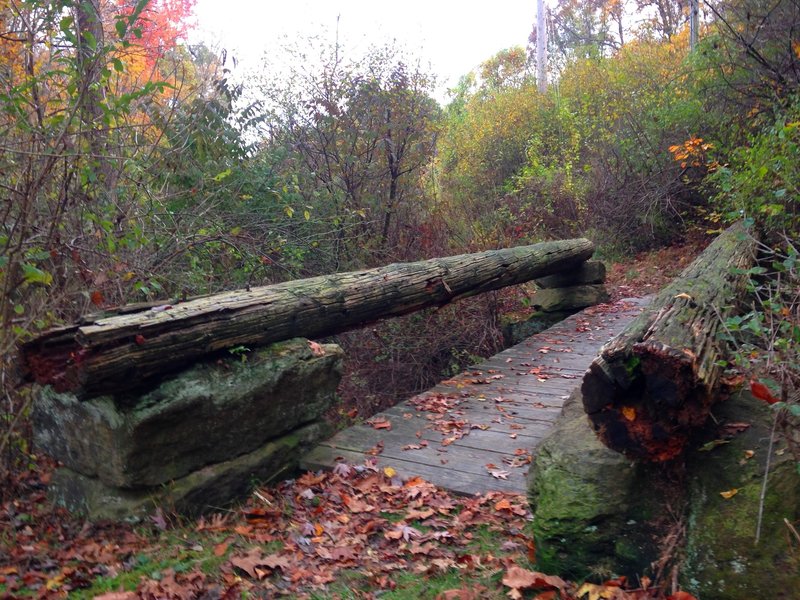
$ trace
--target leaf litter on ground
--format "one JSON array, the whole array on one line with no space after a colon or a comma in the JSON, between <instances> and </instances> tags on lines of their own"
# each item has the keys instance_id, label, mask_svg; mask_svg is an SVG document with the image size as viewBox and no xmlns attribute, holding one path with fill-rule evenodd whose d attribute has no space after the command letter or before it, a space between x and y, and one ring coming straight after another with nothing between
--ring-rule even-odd
<instances>
[{"instance_id":1,"label":"leaf litter on ground","mask_svg":"<svg viewBox=\"0 0 800 600\"><path fill-rule=\"evenodd\" d=\"M436 592L438 598L530 597L578 600L587 597L646 600L666 598L656 588L626 590L618 584L584 588L531 569L536 547L529 535L530 514L525 496L496 492L467 498L454 496L418 477L402 479L368 461L362 465L339 464L332 472L307 473L274 486L255 489L247 501L234 510L189 521L159 510L155 519L138 524L88 523L47 502L44 485L53 466L43 461L40 467L25 474L27 494L1 504L0 526L6 533L0 540L0 597L62 598L74 594L110 600L141 598L256 597L337 598L338 581L347 581L348 597L376 598L411 575L416 582L452 578L466 582L462 587Z\"/></svg>"}]
</instances>

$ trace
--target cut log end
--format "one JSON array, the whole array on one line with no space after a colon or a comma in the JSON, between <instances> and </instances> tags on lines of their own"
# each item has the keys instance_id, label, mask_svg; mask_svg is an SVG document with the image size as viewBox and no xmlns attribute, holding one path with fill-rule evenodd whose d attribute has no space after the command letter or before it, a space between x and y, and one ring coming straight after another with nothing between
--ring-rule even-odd
<instances>
[{"instance_id":1,"label":"cut log end","mask_svg":"<svg viewBox=\"0 0 800 600\"><path fill-rule=\"evenodd\" d=\"M583 382L584 406L594 429L604 444L634 460L653 462L665 462L679 457L685 449L696 428L706 423L714 396L709 389L694 377L694 364L685 354L673 351L647 352L644 344L628 361L625 371L625 389L612 381L607 370L594 363Z\"/></svg>"},{"instance_id":2,"label":"cut log end","mask_svg":"<svg viewBox=\"0 0 800 600\"><path fill-rule=\"evenodd\" d=\"M646 312L606 345L585 375L582 385L584 408L596 432L606 445L636 460L659 462L675 459L684 452L697 429L708 421L713 403L723 395L718 390L722 371L719 365L720 351L716 338L720 321L730 315L746 288L747 270L754 260L756 242L738 223L724 232L678 277L655 298Z\"/></svg>"}]
</instances>

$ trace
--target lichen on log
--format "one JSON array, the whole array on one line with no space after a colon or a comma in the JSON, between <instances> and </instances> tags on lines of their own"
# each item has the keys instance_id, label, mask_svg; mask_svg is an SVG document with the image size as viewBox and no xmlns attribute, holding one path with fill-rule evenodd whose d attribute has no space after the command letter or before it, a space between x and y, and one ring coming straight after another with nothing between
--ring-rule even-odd
<instances>
[{"instance_id":1,"label":"lichen on log","mask_svg":"<svg viewBox=\"0 0 800 600\"><path fill-rule=\"evenodd\" d=\"M409 263L394 264L375 269L322 276L245 290L238 290L128 314L119 315L49 332L22 346L22 358L30 377L59 391L72 391L82 398L134 388L161 375L179 370L194 362L236 346L255 347L296 337L323 337L387 317L406 314L427 307L445 305L449 302L577 267L591 256L595 246L588 240L580 238Z\"/></svg>"},{"instance_id":2,"label":"lichen on log","mask_svg":"<svg viewBox=\"0 0 800 600\"><path fill-rule=\"evenodd\" d=\"M671 460L682 454L694 430L706 422L715 399L722 368L719 362L722 356L718 340L718 331L722 321L732 314L746 289L748 269L754 262L756 241L740 222L719 235L699 257L653 299L648 308L621 333L603 347L585 375L582 384L584 408L596 433L607 446L634 459L656 462Z\"/></svg>"}]
</instances>

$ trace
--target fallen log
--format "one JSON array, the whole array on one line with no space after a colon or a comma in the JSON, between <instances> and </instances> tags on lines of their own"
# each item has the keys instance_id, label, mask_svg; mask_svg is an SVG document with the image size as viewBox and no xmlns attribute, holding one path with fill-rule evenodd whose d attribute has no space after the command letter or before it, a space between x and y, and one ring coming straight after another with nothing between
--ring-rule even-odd
<instances>
[{"instance_id":1,"label":"fallen log","mask_svg":"<svg viewBox=\"0 0 800 600\"><path fill-rule=\"evenodd\" d=\"M21 347L22 360L32 379L62 391L71 391L84 398L138 387L164 373L177 371L196 360L236 347L254 347L299 336L312 338L323 337L390 316L403 315L429 306L442 306L449 302L576 267L591 256L595 246L587 239L573 239L409 263L392 264L381 268L316 277L246 290L228 292L176 304L153 307L142 312L119 315L48 332Z\"/></svg>"},{"instance_id":2,"label":"fallen log","mask_svg":"<svg viewBox=\"0 0 800 600\"><path fill-rule=\"evenodd\" d=\"M621 333L605 345L584 376L581 388L585 410L596 433L607 446L637 460L660 462L676 458L685 449L693 431L708 419L722 371L719 361L721 356L717 335L722 320L730 316L744 293L748 278L746 271L754 262L756 242L740 222L724 232L668 286L653 299L647 309Z\"/></svg>"}]
</instances>

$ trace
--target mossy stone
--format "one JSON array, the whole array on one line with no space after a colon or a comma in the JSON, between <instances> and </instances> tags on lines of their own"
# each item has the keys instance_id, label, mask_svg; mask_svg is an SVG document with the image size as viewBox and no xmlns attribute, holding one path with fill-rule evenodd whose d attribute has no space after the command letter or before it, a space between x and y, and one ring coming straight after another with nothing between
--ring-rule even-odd
<instances>
[{"instance_id":1,"label":"mossy stone","mask_svg":"<svg viewBox=\"0 0 800 600\"><path fill-rule=\"evenodd\" d=\"M529 477L529 498L534 516L533 528L537 551L537 569L573 578L583 578L588 576L637 575L644 573L656 557L655 536L651 523L661 510L661 501L657 489L656 476L603 445L591 429L585 415L560 420L539 447Z\"/></svg>"},{"instance_id":2,"label":"mossy stone","mask_svg":"<svg viewBox=\"0 0 800 600\"><path fill-rule=\"evenodd\" d=\"M764 502L760 541L755 543L761 493L773 418L772 412L767 405L747 394L739 394L717 406L715 417L721 423L744 423L750 425L746 430L734 436L726 443L705 452L694 451L687 458L687 468L690 474L690 500L685 564L682 573L684 588L704 600L748 600L753 598L796 599L800 597L800 557L797 540L793 538L784 520L796 524L800 518L800 478L795 460L780 442L774 448ZM735 491L735 495L725 498L720 493ZM755 452L752 458L746 458L748 450Z\"/></svg>"},{"instance_id":3,"label":"mossy stone","mask_svg":"<svg viewBox=\"0 0 800 600\"><path fill-rule=\"evenodd\" d=\"M289 477L298 467L300 457L330 432L325 425L315 423L272 441L254 451L230 460L207 466L179 479L157 486L129 489L108 486L98 479L86 476L66 468L60 468L54 473L48 493L55 503L92 520L118 520L139 521L159 507L168 512L173 511L188 515L197 515L219 510L244 497L255 484L272 481L278 477Z\"/></svg>"},{"instance_id":4,"label":"mossy stone","mask_svg":"<svg viewBox=\"0 0 800 600\"><path fill-rule=\"evenodd\" d=\"M195 470L253 451L266 443L318 418L333 405L341 375L343 353L337 345L323 345L324 355L313 354L305 339L295 339L222 360L198 364L166 380L149 392L135 396L106 396L83 401L68 393L57 393L48 386L39 390L34 407L34 434L37 447L62 462L72 470L116 488L138 488L163 484L180 478Z\"/></svg>"}]
</instances>

